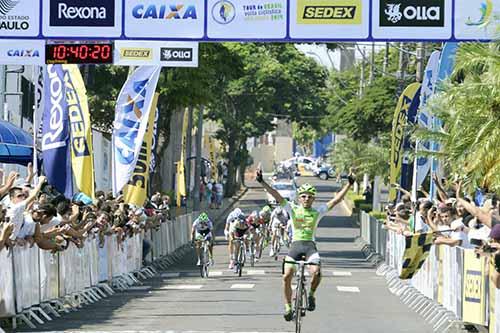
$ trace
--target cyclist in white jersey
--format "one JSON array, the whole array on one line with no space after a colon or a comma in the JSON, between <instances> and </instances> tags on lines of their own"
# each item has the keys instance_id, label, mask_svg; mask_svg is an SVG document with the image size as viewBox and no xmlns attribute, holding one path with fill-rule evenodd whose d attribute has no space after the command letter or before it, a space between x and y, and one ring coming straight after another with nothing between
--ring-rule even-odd
<instances>
[{"instance_id":1,"label":"cyclist in white jersey","mask_svg":"<svg viewBox=\"0 0 500 333\"><path fill-rule=\"evenodd\" d=\"M282 241L285 235L284 231L287 225L290 218L287 212L280 207L276 207L273 211L270 218L271 222L271 229L272 233L270 253L269 256L272 257L275 255L274 250L274 246L277 239L279 235Z\"/></svg>"},{"instance_id":2,"label":"cyclist in white jersey","mask_svg":"<svg viewBox=\"0 0 500 333\"><path fill-rule=\"evenodd\" d=\"M235 220L239 218L244 220L245 218L244 214L240 208L235 208L234 210L230 212L226 219L225 229L224 230L224 234L227 241L228 239L228 246L229 264L229 268L233 267L232 266L231 263L234 250L234 245L232 241L231 225Z\"/></svg>"},{"instance_id":3,"label":"cyclist in white jersey","mask_svg":"<svg viewBox=\"0 0 500 333\"><path fill-rule=\"evenodd\" d=\"M200 253L201 241L205 240L209 241L209 250L210 264L213 265L213 237L212 232L213 228L213 224L206 213L202 212L199 216L193 223L192 227L191 236L192 241L195 245L195 249L198 260L197 259L197 264L199 267L201 263L200 258Z\"/></svg>"}]
</instances>

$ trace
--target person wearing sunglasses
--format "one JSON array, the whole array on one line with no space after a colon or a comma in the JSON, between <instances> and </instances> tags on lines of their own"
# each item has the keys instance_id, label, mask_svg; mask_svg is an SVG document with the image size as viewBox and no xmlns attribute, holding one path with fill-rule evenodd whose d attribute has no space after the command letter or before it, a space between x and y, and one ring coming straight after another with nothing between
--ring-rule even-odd
<instances>
[{"instance_id":1,"label":"person wearing sunglasses","mask_svg":"<svg viewBox=\"0 0 500 333\"><path fill-rule=\"evenodd\" d=\"M326 203L317 207L313 207L317 192L315 187L309 184L304 184L298 188L298 204L290 202L282 197L279 192L264 181L261 170L257 170L256 179L264 188L289 215L292 221L291 224L293 232L292 241L288 254L285 260L290 261L300 260L305 256L307 262L317 264L309 267L312 278L308 301L308 311L314 311L316 306L315 299L315 294L320 282L320 257L315 242L315 233L319 222L322 217L335 206L342 201L349 189L355 183L355 178L351 170L348 177L348 182L335 197ZM293 319L293 313L291 305L292 293L292 279L294 275L296 267L292 264L286 264L283 277L284 285L285 310L284 317L287 322Z\"/></svg>"},{"instance_id":2,"label":"person wearing sunglasses","mask_svg":"<svg viewBox=\"0 0 500 333\"><path fill-rule=\"evenodd\" d=\"M33 203L45 182L46 182L46 176L40 176L38 185L27 195L20 187L14 187L9 190L9 194L10 202L7 207L7 211L6 216L10 218L11 223L14 225L14 229L10 237L12 241L16 239L23 225L24 219L24 214L28 207Z\"/></svg>"}]
</instances>

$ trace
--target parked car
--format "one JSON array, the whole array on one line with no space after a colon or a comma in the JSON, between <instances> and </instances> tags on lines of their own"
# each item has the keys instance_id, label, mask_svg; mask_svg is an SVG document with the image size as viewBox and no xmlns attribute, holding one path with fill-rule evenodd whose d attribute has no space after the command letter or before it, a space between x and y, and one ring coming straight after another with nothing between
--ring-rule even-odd
<instances>
[{"instance_id":1,"label":"parked car","mask_svg":"<svg viewBox=\"0 0 500 333\"><path fill-rule=\"evenodd\" d=\"M296 198L296 193L297 187L294 181L278 181L274 183L270 186L279 192L281 196L289 201L294 201ZM277 203L275 199L268 192L267 194L267 199L268 203L272 205L276 205Z\"/></svg>"},{"instance_id":2,"label":"parked car","mask_svg":"<svg viewBox=\"0 0 500 333\"><path fill-rule=\"evenodd\" d=\"M323 180L326 180L330 178L335 178L336 176L334 169L331 166L327 165L323 165L318 167L314 170L314 175Z\"/></svg>"}]
</instances>

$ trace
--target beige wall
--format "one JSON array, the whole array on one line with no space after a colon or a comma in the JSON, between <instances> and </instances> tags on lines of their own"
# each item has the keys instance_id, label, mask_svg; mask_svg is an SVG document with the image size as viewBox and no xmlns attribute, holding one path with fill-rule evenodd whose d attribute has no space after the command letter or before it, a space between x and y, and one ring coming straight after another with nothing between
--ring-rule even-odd
<instances>
[{"instance_id":1,"label":"beige wall","mask_svg":"<svg viewBox=\"0 0 500 333\"><path fill-rule=\"evenodd\" d=\"M273 170L274 150L274 146L270 145L262 145L253 148L250 153L253 159L254 163L251 168L256 169L260 162L262 168L263 168L264 172L269 172Z\"/></svg>"},{"instance_id":2,"label":"beige wall","mask_svg":"<svg viewBox=\"0 0 500 333\"><path fill-rule=\"evenodd\" d=\"M275 161L278 162L288 159L292 157L293 157L293 139L290 137L276 137L275 154Z\"/></svg>"}]
</instances>

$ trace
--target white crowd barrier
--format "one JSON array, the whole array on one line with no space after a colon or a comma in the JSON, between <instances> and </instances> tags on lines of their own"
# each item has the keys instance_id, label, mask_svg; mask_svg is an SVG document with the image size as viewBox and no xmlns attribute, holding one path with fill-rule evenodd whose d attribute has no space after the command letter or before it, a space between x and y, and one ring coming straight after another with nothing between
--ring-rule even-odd
<instances>
[{"instance_id":1,"label":"white crowd barrier","mask_svg":"<svg viewBox=\"0 0 500 333\"><path fill-rule=\"evenodd\" d=\"M428 258L420 269L409 282L409 285L417 290L427 299L433 300L447 312L452 314L462 321L487 327L490 333L500 333L500 290L495 288L490 280L490 274L494 268L489 260L477 257L473 250L441 245L432 247ZM405 247L405 236L383 229L383 224L362 210L359 215L361 237L370 245L371 249L383 257L385 265L391 267L399 275L402 265L402 260ZM425 308L425 299L422 300L420 309ZM408 285L402 284L404 290L408 289ZM402 291L399 296L406 296ZM414 304L419 305L418 300Z\"/></svg>"},{"instance_id":2,"label":"white crowd barrier","mask_svg":"<svg viewBox=\"0 0 500 333\"><path fill-rule=\"evenodd\" d=\"M143 256L143 239L150 243L150 252L146 258L150 262L170 254L190 241L190 233L193 216L197 216L197 212L178 217L173 221L167 221L161 224L157 230L149 230L135 235L127 239L119 245L116 235L106 236L102 245L97 236L86 239L82 248L77 248L73 243L65 251L55 254L37 248L36 245L30 248L26 246L22 247L17 246L8 251L4 250L0 251L0 319L13 317L33 307L77 293L103 282L110 282L115 278L141 269Z\"/></svg>"}]
</instances>

